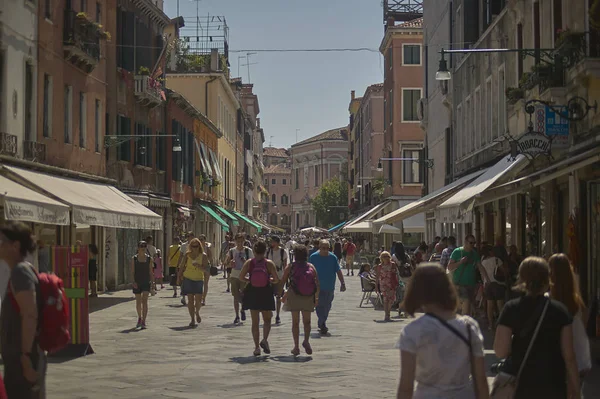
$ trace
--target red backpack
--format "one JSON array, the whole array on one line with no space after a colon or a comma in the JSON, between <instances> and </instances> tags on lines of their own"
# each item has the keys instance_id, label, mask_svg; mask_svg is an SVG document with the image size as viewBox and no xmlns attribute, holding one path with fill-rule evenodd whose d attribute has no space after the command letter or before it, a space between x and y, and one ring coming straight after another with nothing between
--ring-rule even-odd
<instances>
[{"instance_id":1,"label":"red backpack","mask_svg":"<svg viewBox=\"0 0 600 399\"><path fill-rule=\"evenodd\" d=\"M260 261L256 261L253 257L249 266L250 282L253 287L261 288L268 286L270 278L269 273L267 269L267 259L261 259Z\"/></svg>"},{"instance_id":2,"label":"red backpack","mask_svg":"<svg viewBox=\"0 0 600 399\"><path fill-rule=\"evenodd\" d=\"M62 279L53 274L39 273L32 267L39 281L38 298L39 309L38 316L38 331L37 335L40 348L49 353L54 353L66 347L70 340L69 322L70 318L69 313L69 305L64 288ZM11 286L9 283L8 293L16 310L19 311L18 305L12 291Z\"/></svg>"},{"instance_id":3,"label":"red backpack","mask_svg":"<svg viewBox=\"0 0 600 399\"><path fill-rule=\"evenodd\" d=\"M303 262L304 263L296 262L292 263L290 284L295 293L302 296L312 296L316 293L317 287L315 280L315 272L309 263Z\"/></svg>"}]
</instances>

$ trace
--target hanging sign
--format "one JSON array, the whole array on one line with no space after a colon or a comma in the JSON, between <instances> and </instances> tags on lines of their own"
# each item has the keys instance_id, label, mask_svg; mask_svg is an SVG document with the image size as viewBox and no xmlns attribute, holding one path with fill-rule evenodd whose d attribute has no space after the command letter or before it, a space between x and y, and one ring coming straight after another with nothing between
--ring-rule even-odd
<instances>
[{"instance_id":1,"label":"hanging sign","mask_svg":"<svg viewBox=\"0 0 600 399\"><path fill-rule=\"evenodd\" d=\"M535 123L535 130L551 138L552 140L552 146L554 149L563 148L567 148L569 145L569 132L570 126L569 121L560 115L568 115L568 108L565 106L557 106L553 107L557 112L545 105L536 107L534 115Z\"/></svg>"},{"instance_id":2,"label":"hanging sign","mask_svg":"<svg viewBox=\"0 0 600 399\"><path fill-rule=\"evenodd\" d=\"M552 139L542 133L534 131L529 131L517 139L510 142L511 146L511 157L515 159L518 154L522 154L530 159L534 159L541 155L551 156Z\"/></svg>"}]
</instances>

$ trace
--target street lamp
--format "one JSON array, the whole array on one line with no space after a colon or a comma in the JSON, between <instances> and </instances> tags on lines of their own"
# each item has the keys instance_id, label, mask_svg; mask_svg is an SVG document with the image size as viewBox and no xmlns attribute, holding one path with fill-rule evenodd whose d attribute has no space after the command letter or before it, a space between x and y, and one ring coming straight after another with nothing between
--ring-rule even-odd
<instances>
[{"instance_id":1,"label":"street lamp","mask_svg":"<svg viewBox=\"0 0 600 399\"><path fill-rule=\"evenodd\" d=\"M377 171L381 172L383 169L382 161L409 161L421 163L425 165L428 169L432 169L434 166L434 160L432 159L409 158L408 158L380 158L377 167Z\"/></svg>"},{"instance_id":2,"label":"street lamp","mask_svg":"<svg viewBox=\"0 0 600 399\"><path fill-rule=\"evenodd\" d=\"M445 59L443 49L441 53L441 58L439 62L439 67L437 72L436 73L436 80L442 81L446 81L451 79L451 74L447 66L447 62Z\"/></svg>"}]
</instances>

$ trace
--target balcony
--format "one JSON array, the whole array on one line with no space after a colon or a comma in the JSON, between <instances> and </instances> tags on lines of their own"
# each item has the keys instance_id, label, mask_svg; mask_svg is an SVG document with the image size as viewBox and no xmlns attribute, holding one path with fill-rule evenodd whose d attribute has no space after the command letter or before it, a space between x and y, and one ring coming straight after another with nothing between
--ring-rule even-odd
<instances>
[{"instance_id":1,"label":"balcony","mask_svg":"<svg viewBox=\"0 0 600 399\"><path fill-rule=\"evenodd\" d=\"M37 162L46 162L46 145L42 143L38 142L25 140L23 144L24 144L23 151L23 158L30 161Z\"/></svg>"},{"instance_id":2,"label":"balcony","mask_svg":"<svg viewBox=\"0 0 600 399\"><path fill-rule=\"evenodd\" d=\"M144 106L151 108L158 106L163 103L163 95L162 86L160 82L147 75L135 75L135 96L138 102Z\"/></svg>"},{"instance_id":3,"label":"balcony","mask_svg":"<svg viewBox=\"0 0 600 399\"><path fill-rule=\"evenodd\" d=\"M15 135L0 132L0 155L16 156L17 152L17 136Z\"/></svg>"},{"instance_id":4,"label":"balcony","mask_svg":"<svg viewBox=\"0 0 600 399\"><path fill-rule=\"evenodd\" d=\"M73 10L66 9L64 13L63 43L64 57L69 61L81 69L89 73L97 66L100 58L100 40L101 36L108 36L108 33L104 32L99 28L102 27L88 20L84 13L77 13Z\"/></svg>"},{"instance_id":5,"label":"balcony","mask_svg":"<svg viewBox=\"0 0 600 399\"><path fill-rule=\"evenodd\" d=\"M235 200L229 199L225 199L225 207L229 210L234 210L235 208Z\"/></svg>"}]
</instances>

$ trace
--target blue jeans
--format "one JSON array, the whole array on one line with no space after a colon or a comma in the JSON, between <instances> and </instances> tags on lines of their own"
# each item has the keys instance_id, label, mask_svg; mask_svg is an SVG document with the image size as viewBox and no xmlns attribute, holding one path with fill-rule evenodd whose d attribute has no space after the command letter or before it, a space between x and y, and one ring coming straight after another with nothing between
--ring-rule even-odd
<instances>
[{"instance_id":1,"label":"blue jeans","mask_svg":"<svg viewBox=\"0 0 600 399\"><path fill-rule=\"evenodd\" d=\"M318 304L316 307L316 312L318 319L318 327L321 328L325 326L332 304L334 297L334 291L320 290L319 298L318 300Z\"/></svg>"}]
</instances>

